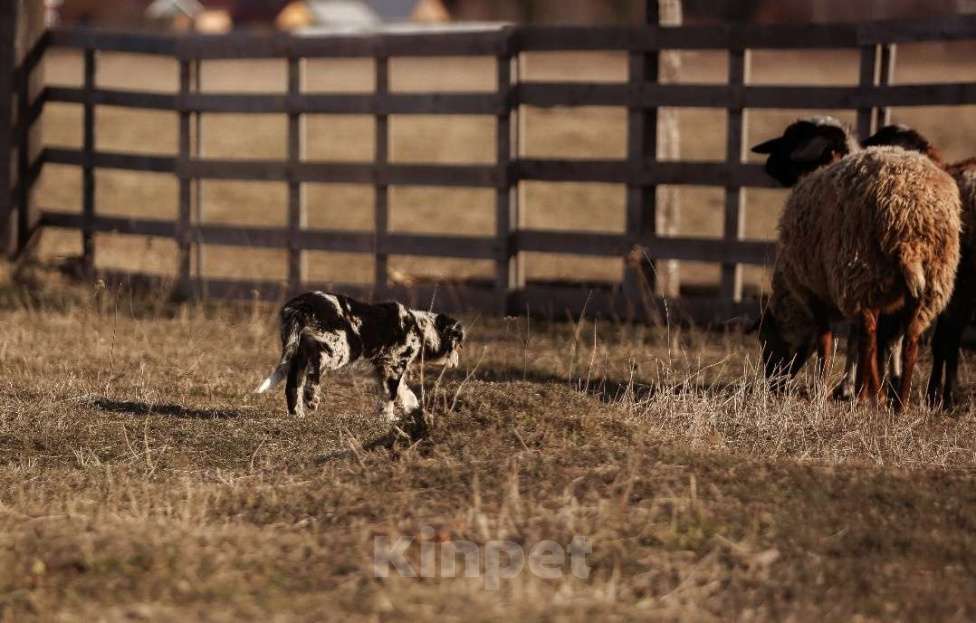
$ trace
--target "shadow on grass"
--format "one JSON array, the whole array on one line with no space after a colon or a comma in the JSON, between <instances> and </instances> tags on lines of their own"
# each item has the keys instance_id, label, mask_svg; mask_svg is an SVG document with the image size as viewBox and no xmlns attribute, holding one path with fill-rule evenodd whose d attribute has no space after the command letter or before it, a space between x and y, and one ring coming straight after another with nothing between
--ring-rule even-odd
<instances>
[{"instance_id":1,"label":"shadow on grass","mask_svg":"<svg viewBox=\"0 0 976 623\"><path fill-rule=\"evenodd\" d=\"M327 453L318 459L319 464L354 457L360 452L371 452L377 450L397 451L411 447L429 438L431 434L430 422L422 411L413 415L391 427L390 431L371 440L359 447Z\"/></svg>"},{"instance_id":2,"label":"shadow on grass","mask_svg":"<svg viewBox=\"0 0 976 623\"><path fill-rule=\"evenodd\" d=\"M162 415L176 418L193 419L226 419L237 418L241 416L240 412L231 410L209 409L193 409L174 404L152 404L135 401L121 401L102 398L98 398L92 403L99 410L117 413L139 415Z\"/></svg>"},{"instance_id":3,"label":"shadow on grass","mask_svg":"<svg viewBox=\"0 0 976 623\"><path fill-rule=\"evenodd\" d=\"M632 380L622 381L605 378L595 378L588 381L584 378L570 380L565 377L535 370L511 367L489 369L478 373L479 380L494 382L524 382L543 385L562 385L594 397L605 403L614 403L625 399L639 402L648 400L663 394L681 395L691 392L703 392L713 395L726 395L741 392L743 382L736 380L705 383L693 381L671 384L644 383Z\"/></svg>"}]
</instances>

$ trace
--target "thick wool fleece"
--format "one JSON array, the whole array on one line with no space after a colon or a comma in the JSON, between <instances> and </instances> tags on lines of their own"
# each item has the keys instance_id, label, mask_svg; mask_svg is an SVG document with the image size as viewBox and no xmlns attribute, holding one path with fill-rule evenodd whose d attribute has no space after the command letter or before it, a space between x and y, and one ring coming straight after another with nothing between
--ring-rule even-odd
<instances>
[{"instance_id":1,"label":"thick wool fleece","mask_svg":"<svg viewBox=\"0 0 976 623\"><path fill-rule=\"evenodd\" d=\"M851 319L865 309L878 308L887 313L899 309L909 295L918 299L920 330L927 328L949 302L959 259L960 197L955 180L922 154L890 147L876 147L855 153L805 176L790 194L779 224L779 252L771 302L774 314L792 324L804 317L810 324L806 327L794 326L791 333L813 331L812 306L818 303L838 315Z\"/></svg>"}]
</instances>

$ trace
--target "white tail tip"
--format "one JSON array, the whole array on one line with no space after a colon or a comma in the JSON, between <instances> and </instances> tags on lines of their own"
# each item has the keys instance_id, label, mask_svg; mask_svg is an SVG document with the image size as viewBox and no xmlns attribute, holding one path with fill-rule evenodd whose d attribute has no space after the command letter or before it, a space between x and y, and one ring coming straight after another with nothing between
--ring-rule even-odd
<instances>
[{"instance_id":1,"label":"white tail tip","mask_svg":"<svg viewBox=\"0 0 976 623\"><path fill-rule=\"evenodd\" d=\"M274 379L273 380L273 376L270 376L261 383L255 391L255 393L260 394L265 393L272 388Z\"/></svg>"}]
</instances>

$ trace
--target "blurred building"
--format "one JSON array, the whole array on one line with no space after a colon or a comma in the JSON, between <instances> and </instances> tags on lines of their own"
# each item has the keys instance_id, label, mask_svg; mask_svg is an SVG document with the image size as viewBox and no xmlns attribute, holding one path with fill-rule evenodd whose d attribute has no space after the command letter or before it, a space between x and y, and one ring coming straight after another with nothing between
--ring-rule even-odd
<instances>
[{"instance_id":1,"label":"blurred building","mask_svg":"<svg viewBox=\"0 0 976 623\"><path fill-rule=\"evenodd\" d=\"M372 27L384 23L449 21L451 17L440 0L46 0L48 24L85 25L114 28L159 28L181 30L192 28L211 32L231 29L315 28L340 30Z\"/></svg>"},{"instance_id":2,"label":"blurred building","mask_svg":"<svg viewBox=\"0 0 976 623\"><path fill-rule=\"evenodd\" d=\"M64 24L87 24L111 27L195 28L210 31L233 28L262 29L283 28L288 30L307 29L342 30L370 27L382 23L466 21L487 21L588 24L636 23L642 19L645 0L47 0L50 14ZM750 21L764 23L804 23L926 17L976 11L976 0L683 0L685 21L692 23L735 21Z\"/></svg>"},{"instance_id":3,"label":"blurred building","mask_svg":"<svg viewBox=\"0 0 976 623\"><path fill-rule=\"evenodd\" d=\"M976 0L684 0L684 14L687 22L759 21L764 23L857 21L881 19L924 17L965 12L976 12ZM634 23L642 19L645 0L442 0L454 20L502 21L581 24L614 23Z\"/></svg>"}]
</instances>

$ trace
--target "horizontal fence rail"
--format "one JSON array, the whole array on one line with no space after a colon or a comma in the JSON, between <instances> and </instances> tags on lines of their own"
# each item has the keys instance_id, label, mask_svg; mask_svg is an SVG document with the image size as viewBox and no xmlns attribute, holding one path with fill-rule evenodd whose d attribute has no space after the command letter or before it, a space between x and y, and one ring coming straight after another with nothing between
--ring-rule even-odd
<instances>
[{"instance_id":1,"label":"horizontal fence rail","mask_svg":"<svg viewBox=\"0 0 976 623\"><path fill-rule=\"evenodd\" d=\"M501 26L449 31L317 36L235 34L178 36L56 28L45 33L12 76L18 111L14 134L22 151L48 103L82 106L85 124L81 148L46 147L33 159L19 157L16 189L22 244L46 226L82 232L86 267L94 271L95 234L111 233L168 238L179 245L178 285L193 295L273 298L316 285L306 278L302 252L325 251L374 255L376 284L318 284L366 297L393 296L426 305L433 296L448 309L590 313L627 317L660 314L662 308L694 320L718 322L755 316L760 301L742 298L741 265L769 266L775 258L774 242L744 239L745 188L778 188L761 166L744 160L746 114L749 109L855 110L861 135L872 130L890 107L976 105L976 82L891 84L894 44L930 41L976 40L976 15L944 18L845 24L771 26L744 24L698 26L572 27ZM721 264L722 280L717 297L673 301L665 307L654 293L653 275L640 291L632 273L619 283L567 285L526 281L520 258L527 252L642 261L677 260ZM519 149L525 108L610 107L629 110L627 159L528 158ZM518 187L523 182L587 182L628 186L627 233L537 230L521 225ZM389 232L389 188L398 186L470 187L495 190L496 232L490 237ZM390 115L473 115L496 119L496 160L482 164L403 163L390 161ZM749 50L851 49L861 54L860 84L847 86L749 85ZM198 189L202 180L276 181L288 185L288 223L275 228L206 223ZM287 159L208 158L200 148L200 116L219 114L288 115ZM174 175L180 182L179 217L174 220L99 215L95 201L95 172L104 169ZM660 107L726 109L730 129L725 161L660 160L654 135ZM490 57L497 66L495 89L485 91L417 93L390 90L391 57ZM97 149L94 111L98 106L177 113L180 120L178 153L146 154ZM720 238L660 236L654 226L655 188L664 185L708 186L725 189L724 227ZM375 158L366 162L314 161L304 157L303 115L367 115L376 122ZM625 83L529 81L518 73L520 54L570 51L628 52L631 78ZM307 228L304 183L362 184L375 188L374 231L343 231ZM191 250L208 245L288 250L288 279L281 283L192 277ZM180 63L180 90L166 93L100 87L95 80L98 52L162 56ZM288 89L278 93L208 93L198 88L202 61L278 58L288 64ZM495 262L494 276L481 282L403 285L390 282L386 259L397 254ZM310 92L303 87L304 60L331 58L374 58L375 90L363 93ZM727 84L661 83L657 72L658 52L673 50L728 50L731 65ZM77 213L30 207L29 191L46 164L76 166L83 171L83 209ZM47 86L28 98L29 78L51 48L82 51L85 75L81 86ZM105 277L133 282L153 280L150 276L100 270Z\"/></svg>"}]
</instances>

